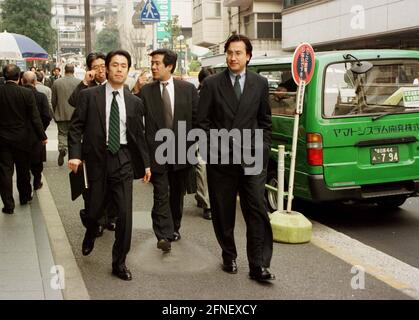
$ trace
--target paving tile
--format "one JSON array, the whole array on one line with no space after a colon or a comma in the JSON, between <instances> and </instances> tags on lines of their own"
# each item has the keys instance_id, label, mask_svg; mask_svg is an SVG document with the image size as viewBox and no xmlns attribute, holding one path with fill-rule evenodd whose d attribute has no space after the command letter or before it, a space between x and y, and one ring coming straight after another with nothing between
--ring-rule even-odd
<instances>
[{"instance_id":1,"label":"paving tile","mask_svg":"<svg viewBox=\"0 0 419 320\"><path fill-rule=\"evenodd\" d=\"M45 299L43 291L0 291L0 300L41 300Z\"/></svg>"}]
</instances>

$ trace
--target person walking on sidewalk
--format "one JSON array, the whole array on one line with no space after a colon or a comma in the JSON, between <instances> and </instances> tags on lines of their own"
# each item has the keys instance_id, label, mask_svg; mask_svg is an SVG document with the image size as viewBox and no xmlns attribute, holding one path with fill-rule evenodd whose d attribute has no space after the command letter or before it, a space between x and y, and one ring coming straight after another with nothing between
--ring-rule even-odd
<instances>
[{"instance_id":1,"label":"person walking on sidewalk","mask_svg":"<svg viewBox=\"0 0 419 320\"><path fill-rule=\"evenodd\" d=\"M67 103L76 108L79 95L82 90L93 87L106 84L107 81L106 76L106 70L105 61L106 57L103 53L97 52L92 52L87 55L86 62L87 71L83 80L80 82L71 95ZM98 237L102 236L105 228L111 231L115 231L116 227L116 219L117 215L115 207L110 200L105 204L105 213L99 222L96 236ZM80 210L80 217L84 225L87 216L86 209L86 204L85 208ZM86 201L86 195L83 194L84 201Z\"/></svg>"},{"instance_id":2,"label":"person walking on sidewalk","mask_svg":"<svg viewBox=\"0 0 419 320\"><path fill-rule=\"evenodd\" d=\"M112 274L125 281L132 280L132 275L125 263L126 257L130 249L132 230L132 209L133 179L143 178L146 183L150 181L151 176L149 156L144 134L143 118L144 114L144 107L141 100L130 93L124 86L131 63L131 56L125 50L118 50L108 53L105 61L108 78L108 84L87 89L80 92L69 130L69 168L75 173L84 160L88 182L86 208L88 212L87 226L82 245L82 254L86 256L93 251L99 217L103 214L103 209L106 201L112 201L117 208L118 215L115 236L115 240L112 251ZM111 199L105 199L108 189Z\"/></svg>"},{"instance_id":3,"label":"person walking on sidewalk","mask_svg":"<svg viewBox=\"0 0 419 320\"><path fill-rule=\"evenodd\" d=\"M203 209L203 218L208 220L212 219L211 209L209 196L208 189L207 175L206 164L202 157L197 149L198 162L195 166L196 172L196 179L197 189L195 197L197 201L197 206ZM210 69L202 68L198 75L199 84L198 93L201 89L204 79L213 74Z\"/></svg>"},{"instance_id":4,"label":"person walking on sidewalk","mask_svg":"<svg viewBox=\"0 0 419 320\"><path fill-rule=\"evenodd\" d=\"M58 130L58 148L59 154L57 162L59 167L64 164L64 158L67 153L67 140L70 121L74 111L74 108L67 101L79 83L78 79L74 77L74 65L68 63L65 67L65 76L54 81L52 88L52 104L54 115L54 119L57 124Z\"/></svg>"},{"instance_id":5,"label":"person walking on sidewalk","mask_svg":"<svg viewBox=\"0 0 419 320\"><path fill-rule=\"evenodd\" d=\"M3 72L6 81L5 85L0 86L0 190L0 194L4 205L2 212L6 214L13 214L15 206L13 195L13 176L15 163L18 171L17 186L20 197L21 204L25 204L32 199L31 190L29 169L30 165L30 160L28 152L30 149L30 141L28 123L31 123L35 131L37 139L46 145L47 141L47 137L44 130L36 104L34 95L29 89L18 86L20 78L20 68L13 64L9 64L4 67Z\"/></svg>"},{"instance_id":6,"label":"person walking on sidewalk","mask_svg":"<svg viewBox=\"0 0 419 320\"><path fill-rule=\"evenodd\" d=\"M172 75L176 66L177 56L175 52L167 49L160 49L151 53L151 69L154 82L146 84L142 87L139 95L144 103L146 111L145 121L146 125L146 136L151 156L151 167L153 174L152 180L154 201L152 211L153 229L157 238L157 248L168 253L171 249L171 241L178 241L181 237L179 232L182 217L184 196L187 192L190 175L191 165L187 163L179 163L178 159L182 157L177 153L179 141L178 132L179 124L183 122L186 127L186 135L191 129L198 101L197 89L192 84L185 81L173 79ZM174 163L166 164L159 164L155 158L156 151L163 142L156 142L156 133L162 129L173 129L174 138L171 142L176 154ZM186 159L186 154L182 156Z\"/></svg>"},{"instance_id":7,"label":"person walking on sidewalk","mask_svg":"<svg viewBox=\"0 0 419 320\"><path fill-rule=\"evenodd\" d=\"M247 69L247 65L252 57L252 44L246 36L235 34L230 37L225 44L224 50L228 67L225 71L204 80L200 94L200 101L198 111L198 127L206 131L209 137L210 129L237 129L241 132L250 129L256 140L256 129L263 131L263 151L256 155L255 166L257 161L264 162L259 164L262 172L246 172L246 166L244 161L234 165L230 156L230 164L220 164L220 157L217 163L207 163L208 184L212 213L212 218L215 234L222 249L223 271L234 274L238 272L236 261L237 253L234 238L234 232L237 192L240 196L240 202L247 229L247 253L251 279L259 281L274 280L275 276L269 271L273 247L273 238L272 231L264 200L264 189L266 178L266 170L270 148L272 127L271 112L268 101L269 92L267 79ZM250 149L252 154L258 152L256 142L241 143L238 147L234 138L229 137L229 156L237 146L243 156L245 149Z\"/></svg>"},{"instance_id":8,"label":"person walking on sidewalk","mask_svg":"<svg viewBox=\"0 0 419 320\"><path fill-rule=\"evenodd\" d=\"M36 134L31 126L32 131L31 136L32 144L30 157L31 159L31 163L30 170L34 178L33 181L33 189L37 190L43 187L42 178L43 164L46 160L46 147L41 142L36 139ZM23 85L32 91L35 97L36 103L40 116L43 126L45 132L50 123L51 119L49 109L47 96L42 93L37 91L36 87L37 78L35 72L28 71L24 73L22 81Z\"/></svg>"}]
</instances>

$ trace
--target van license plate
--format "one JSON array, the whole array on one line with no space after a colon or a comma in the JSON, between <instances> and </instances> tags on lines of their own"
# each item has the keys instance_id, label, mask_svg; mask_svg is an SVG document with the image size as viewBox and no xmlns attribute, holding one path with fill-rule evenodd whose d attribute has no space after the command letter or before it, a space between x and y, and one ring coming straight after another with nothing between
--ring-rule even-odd
<instances>
[{"instance_id":1,"label":"van license plate","mask_svg":"<svg viewBox=\"0 0 419 320\"><path fill-rule=\"evenodd\" d=\"M375 147L370 149L371 160L371 164L391 163L395 163L399 162L399 151L397 146L392 146L388 147Z\"/></svg>"}]
</instances>

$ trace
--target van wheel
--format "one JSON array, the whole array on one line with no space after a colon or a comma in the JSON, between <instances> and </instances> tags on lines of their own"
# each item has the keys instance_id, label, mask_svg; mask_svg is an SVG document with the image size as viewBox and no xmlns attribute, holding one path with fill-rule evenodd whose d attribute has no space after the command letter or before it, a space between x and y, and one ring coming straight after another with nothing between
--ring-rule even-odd
<instances>
[{"instance_id":1,"label":"van wheel","mask_svg":"<svg viewBox=\"0 0 419 320\"><path fill-rule=\"evenodd\" d=\"M267 204L267 208L270 213L277 211L277 192L266 189L265 190L265 200ZM277 171L275 170L269 170L267 176L267 184L276 188L278 187L277 175ZM284 198L284 209L286 206L286 198Z\"/></svg>"},{"instance_id":2,"label":"van wheel","mask_svg":"<svg viewBox=\"0 0 419 320\"><path fill-rule=\"evenodd\" d=\"M391 196L389 197L381 198L375 201L379 207L386 208L396 208L402 205L403 205L407 198L406 196Z\"/></svg>"}]
</instances>

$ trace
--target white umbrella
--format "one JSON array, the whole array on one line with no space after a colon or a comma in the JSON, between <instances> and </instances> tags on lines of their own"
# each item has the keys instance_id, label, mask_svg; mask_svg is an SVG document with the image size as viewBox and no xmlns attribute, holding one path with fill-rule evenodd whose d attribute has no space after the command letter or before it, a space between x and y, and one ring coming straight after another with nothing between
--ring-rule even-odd
<instances>
[{"instance_id":1,"label":"white umbrella","mask_svg":"<svg viewBox=\"0 0 419 320\"><path fill-rule=\"evenodd\" d=\"M5 32L0 33L0 60L21 60L23 59L28 61L35 60L48 60L48 54L41 46L31 39L23 35Z\"/></svg>"}]
</instances>

